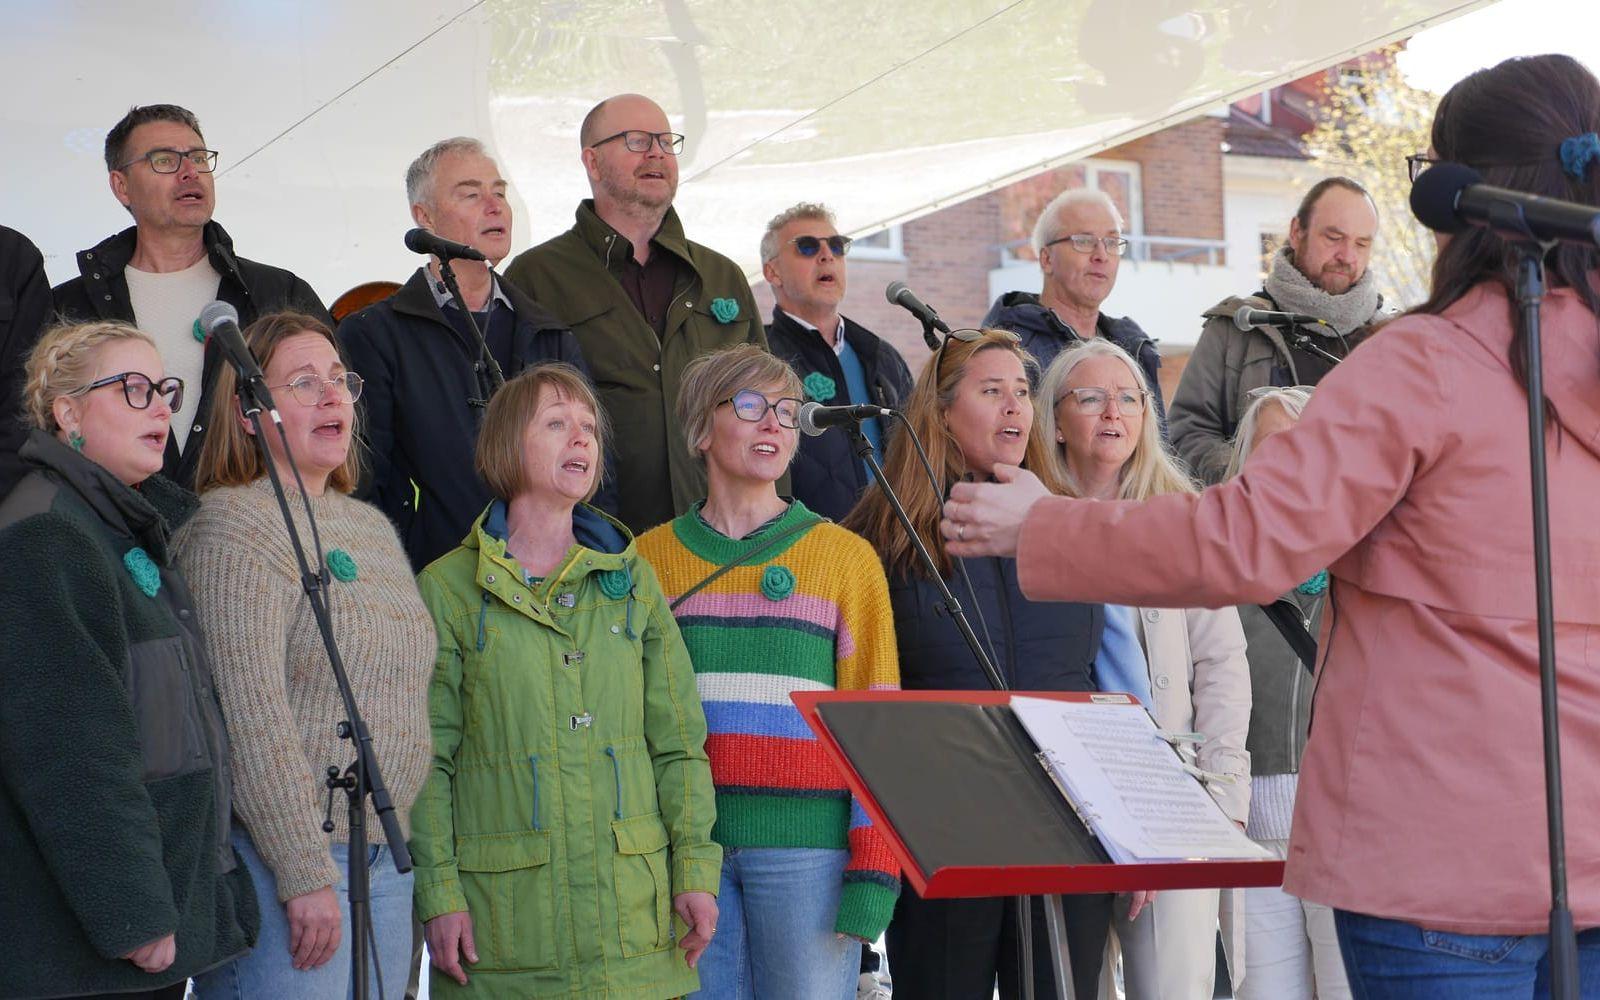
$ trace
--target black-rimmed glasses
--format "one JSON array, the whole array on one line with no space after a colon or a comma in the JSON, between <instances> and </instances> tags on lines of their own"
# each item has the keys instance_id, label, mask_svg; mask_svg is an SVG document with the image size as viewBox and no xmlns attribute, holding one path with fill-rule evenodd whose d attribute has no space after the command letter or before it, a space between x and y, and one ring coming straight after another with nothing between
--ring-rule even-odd
<instances>
[{"instance_id":1,"label":"black-rimmed glasses","mask_svg":"<svg viewBox=\"0 0 1600 1000\"><path fill-rule=\"evenodd\" d=\"M137 409L148 409L155 394L164 398L170 410L175 413L181 409L184 390L184 380L171 376L154 383L146 374L135 372L125 372L99 379L86 386L73 395L81 395L106 386L121 383L126 401L130 407Z\"/></svg>"},{"instance_id":2,"label":"black-rimmed glasses","mask_svg":"<svg viewBox=\"0 0 1600 1000\"><path fill-rule=\"evenodd\" d=\"M179 150L163 148L152 150L121 165L115 169L123 170L141 161L147 162L155 173L170 174L178 172L186 158L200 173L209 173L215 170L219 155L217 151L205 149Z\"/></svg>"},{"instance_id":3,"label":"black-rimmed glasses","mask_svg":"<svg viewBox=\"0 0 1600 1000\"><path fill-rule=\"evenodd\" d=\"M763 393L753 389L737 391L731 398L721 401L718 406L732 404L735 417L746 422L759 422L764 418L769 409L774 412L780 426L792 429L799 428L799 415L803 400L791 397L782 397L776 400L769 401Z\"/></svg>"},{"instance_id":4,"label":"black-rimmed glasses","mask_svg":"<svg viewBox=\"0 0 1600 1000\"><path fill-rule=\"evenodd\" d=\"M363 377L354 372L346 372L331 378L325 379L312 373L305 373L283 385L269 387L275 389L288 388L298 403L307 406L317 406L324 400L331 387L339 400L352 403L359 399L364 385Z\"/></svg>"},{"instance_id":5,"label":"black-rimmed glasses","mask_svg":"<svg viewBox=\"0 0 1600 1000\"><path fill-rule=\"evenodd\" d=\"M1119 414L1126 417L1142 413L1151 394L1148 390L1126 388L1114 390L1098 387L1081 387L1068 390L1061 398L1073 398L1078 413L1087 416L1100 416L1114 403Z\"/></svg>"},{"instance_id":6,"label":"black-rimmed glasses","mask_svg":"<svg viewBox=\"0 0 1600 1000\"><path fill-rule=\"evenodd\" d=\"M1102 247L1108 255L1123 256L1129 245L1129 240L1120 236L1099 237L1086 233L1076 233L1062 236L1047 242L1045 246L1053 246L1064 242L1069 243L1075 251L1086 254L1093 252L1097 246Z\"/></svg>"},{"instance_id":7,"label":"black-rimmed glasses","mask_svg":"<svg viewBox=\"0 0 1600 1000\"><path fill-rule=\"evenodd\" d=\"M1405 158L1408 170L1408 179L1414 183L1420 174L1436 163L1441 162L1438 158L1425 153L1409 154Z\"/></svg>"},{"instance_id":8,"label":"black-rimmed glasses","mask_svg":"<svg viewBox=\"0 0 1600 1000\"><path fill-rule=\"evenodd\" d=\"M797 252L803 257L809 258L814 257L819 253L823 245L827 246L831 254L836 257L842 257L847 255L853 243L851 238L840 235L822 237L803 235L787 241L794 245Z\"/></svg>"},{"instance_id":9,"label":"black-rimmed glasses","mask_svg":"<svg viewBox=\"0 0 1600 1000\"><path fill-rule=\"evenodd\" d=\"M642 130L626 130L599 140L592 144L590 148L594 148L621 138L629 152L642 153L649 151L653 141L663 153L674 155L681 153L684 145L685 138L682 134L671 132L654 133Z\"/></svg>"}]
</instances>

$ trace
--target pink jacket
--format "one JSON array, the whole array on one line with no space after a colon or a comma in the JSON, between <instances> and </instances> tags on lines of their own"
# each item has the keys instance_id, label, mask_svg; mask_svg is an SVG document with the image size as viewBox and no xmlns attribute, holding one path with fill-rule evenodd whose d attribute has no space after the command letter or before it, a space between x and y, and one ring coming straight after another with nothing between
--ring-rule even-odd
<instances>
[{"instance_id":1,"label":"pink jacket","mask_svg":"<svg viewBox=\"0 0 1600 1000\"><path fill-rule=\"evenodd\" d=\"M1018 543L1020 583L1031 599L1187 606L1268 601L1327 566L1333 578L1309 741L1302 768L1285 888L1331 906L1462 933L1518 934L1544 931L1549 903L1525 396L1507 364L1511 306L1502 289L1483 284L1440 317L1409 316L1391 323L1324 379L1298 427L1265 442L1239 478L1197 496L1167 495L1142 503L1043 499L1029 512ZM1600 926L1600 323L1565 289L1547 296L1544 311L1546 393L1559 414L1558 429L1547 433L1570 904L1579 928Z\"/></svg>"}]
</instances>

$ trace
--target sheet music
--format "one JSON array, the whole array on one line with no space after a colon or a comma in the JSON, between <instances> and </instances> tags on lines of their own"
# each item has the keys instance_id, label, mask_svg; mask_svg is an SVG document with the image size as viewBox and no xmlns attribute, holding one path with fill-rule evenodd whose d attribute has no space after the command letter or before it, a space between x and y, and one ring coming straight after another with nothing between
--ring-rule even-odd
<instances>
[{"instance_id":1,"label":"sheet music","mask_svg":"<svg viewBox=\"0 0 1600 1000\"><path fill-rule=\"evenodd\" d=\"M1040 749L1040 758L1071 804L1117 863L1215 859L1271 860L1271 854L1250 840L1225 815L1197 778L1185 771L1180 757L1160 734L1142 706L1068 702L1019 696L1011 699L1011 708Z\"/></svg>"}]
</instances>

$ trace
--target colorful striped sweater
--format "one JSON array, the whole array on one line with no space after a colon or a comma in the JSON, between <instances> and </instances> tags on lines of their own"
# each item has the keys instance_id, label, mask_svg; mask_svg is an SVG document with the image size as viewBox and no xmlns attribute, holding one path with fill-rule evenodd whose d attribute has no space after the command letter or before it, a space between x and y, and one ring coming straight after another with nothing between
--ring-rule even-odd
<instances>
[{"instance_id":1,"label":"colorful striped sweater","mask_svg":"<svg viewBox=\"0 0 1600 1000\"><path fill-rule=\"evenodd\" d=\"M793 690L897 690L898 662L887 585L877 555L865 540L828 521L782 542L691 596L674 612L693 663L709 731L706 746L716 790L717 819L712 838L725 847L849 848L836 931L875 940L888 925L899 890L899 868L881 835L852 796L789 697ZM732 540L704 524L694 509L638 538L638 551L653 565L668 599L674 599L761 540L815 516L796 500L786 514L747 539Z\"/></svg>"}]
</instances>

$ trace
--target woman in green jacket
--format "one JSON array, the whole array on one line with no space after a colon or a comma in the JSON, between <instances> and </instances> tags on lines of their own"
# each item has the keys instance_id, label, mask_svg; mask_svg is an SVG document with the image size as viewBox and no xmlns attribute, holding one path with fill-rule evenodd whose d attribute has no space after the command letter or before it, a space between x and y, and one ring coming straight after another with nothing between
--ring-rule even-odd
<instances>
[{"instance_id":1,"label":"woman in green jacket","mask_svg":"<svg viewBox=\"0 0 1600 1000\"><path fill-rule=\"evenodd\" d=\"M423 922L433 964L431 988L434 996L668 998L696 990L695 965L714 931L722 849L711 839L715 796L704 746L706 726L687 653L651 566L638 556L627 529L584 503L596 489L605 434L593 390L574 367L553 363L531 369L506 384L491 400L477 444L476 466L495 499L459 547L424 569L418 581L440 637L429 703L435 742L433 769L411 814L417 915Z\"/></svg>"}]
</instances>

